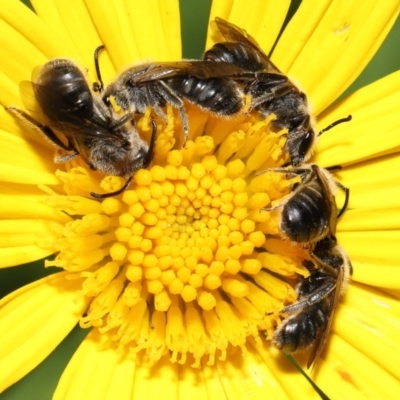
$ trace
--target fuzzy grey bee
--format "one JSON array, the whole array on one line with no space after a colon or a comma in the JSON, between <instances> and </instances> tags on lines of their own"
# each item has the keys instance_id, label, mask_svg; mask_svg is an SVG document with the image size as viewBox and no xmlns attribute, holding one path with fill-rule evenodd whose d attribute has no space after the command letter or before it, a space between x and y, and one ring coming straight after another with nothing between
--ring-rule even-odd
<instances>
[{"instance_id":1,"label":"fuzzy grey bee","mask_svg":"<svg viewBox=\"0 0 400 400\"><path fill-rule=\"evenodd\" d=\"M290 178L296 176L300 177L301 181L292 186L292 193L285 199L275 206L263 210L270 211L276 209L280 210L280 220L279 225L282 235L293 242L304 244L317 241L329 234L334 235L336 231L337 220L344 211L347 206L349 195L349 189L345 187L333 179L327 170L321 168L314 164L305 164L301 167L272 169L272 171L284 173ZM340 212L338 212L334 194L337 185L345 191L345 202Z\"/></svg>"},{"instance_id":2,"label":"fuzzy grey bee","mask_svg":"<svg viewBox=\"0 0 400 400\"><path fill-rule=\"evenodd\" d=\"M134 172L149 165L152 157L156 132L156 126L154 122L150 146L140 137L133 123L132 115L126 114L121 117L105 105L98 94L92 92L83 71L72 61L65 59L53 59L34 72L33 82L24 82L20 83L21 96L28 110L32 110L32 115L11 106L7 109L14 113L30 125L37 129L58 148L66 152L63 156L56 158L54 162L66 162L79 155L91 169L126 178L127 182L121 189L113 193L103 194L92 193L92 196L100 198L117 195L127 188Z\"/></svg>"},{"instance_id":3,"label":"fuzzy grey bee","mask_svg":"<svg viewBox=\"0 0 400 400\"><path fill-rule=\"evenodd\" d=\"M151 107L157 115L166 121L166 115L162 109L166 104L170 104L179 110L186 142L188 135L189 127L184 104L184 100L194 104L205 110L223 117L235 116L244 106L244 96L234 81L227 78L243 72L240 68L232 64L226 63L189 60L174 62L164 62L143 64L128 69L118 76L114 82L107 86L103 94L103 101L110 106L109 98L113 97L118 105L124 110L129 112L143 114L147 107Z\"/></svg>"},{"instance_id":4,"label":"fuzzy grey bee","mask_svg":"<svg viewBox=\"0 0 400 400\"><path fill-rule=\"evenodd\" d=\"M338 303L340 296L344 291L352 271L351 263L345 251L338 245L335 236L327 236L310 247L311 262L307 263L310 271L310 276L301 280L297 288L298 298L297 302L281 310L281 314L288 316L274 333L273 342L277 348L289 353L311 349L307 364L308 369L321 354L328 337L333 319L333 315Z\"/></svg>"}]
</instances>

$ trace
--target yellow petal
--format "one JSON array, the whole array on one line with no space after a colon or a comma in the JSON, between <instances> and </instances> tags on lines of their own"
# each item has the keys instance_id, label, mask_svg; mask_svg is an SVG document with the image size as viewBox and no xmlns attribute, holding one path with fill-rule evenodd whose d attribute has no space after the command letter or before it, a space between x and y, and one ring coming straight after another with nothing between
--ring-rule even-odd
<instances>
[{"instance_id":1,"label":"yellow petal","mask_svg":"<svg viewBox=\"0 0 400 400\"><path fill-rule=\"evenodd\" d=\"M43 198L43 195L48 188L43 187L39 187L35 185L23 185L12 183L7 182L3 182L1 186L1 194L6 196L10 195L17 196L22 196L27 199Z\"/></svg>"},{"instance_id":2,"label":"yellow petal","mask_svg":"<svg viewBox=\"0 0 400 400\"><path fill-rule=\"evenodd\" d=\"M335 355L329 353L329 358L321 357L317 366L311 375L311 378L320 389L327 395L329 399L353 399L364 400L365 398L361 391L350 382L345 380L347 369L341 370L339 368L335 368L340 362Z\"/></svg>"},{"instance_id":3,"label":"yellow petal","mask_svg":"<svg viewBox=\"0 0 400 400\"><path fill-rule=\"evenodd\" d=\"M201 375L204 376L204 385L206 386L208 397L217 400L226 400L226 395L218 375L215 372L215 367L206 365L203 364L201 372Z\"/></svg>"},{"instance_id":4,"label":"yellow petal","mask_svg":"<svg viewBox=\"0 0 400 400\"><path fill-rule=\"evenodd\" d=\"M2 71L0 71L0 85L2 89L0 92L0 103L5 107L12 105L14 105L20 108L24 108L20 97L18 85ZM0 109L0 113L3 114L6 112L1 106ZM2 117L0 122L3 123Z\"/></svg>"},{"instance_id":5,"label":"yellow petal","mask_svg":"<svg viewBox=\"0 0 400 400\"><path fill-rule=\"evenodd\" d=\"M116 7L124 7L123 3L119 1L119 5L105 1L87 1L86 6L94 23L98 33L107 50L115 70L119 70L131 62L132 62L132 44L128 44L126 35L123 34L123 28L126 28L126 23L120 23L117 18Z\"/></svg>"},{"instance_id":6,"label":"yellow petal","mask_svg":"<svg viewBox=\"0 0 400 400\"><path fill-rule=\"evenodd\" d=\"M77 53L73 42L68 32L67 28L64 24L64 20L63 16L59 11L57 7L57 2L49 0L32 0L31 3L34 9L34 13L38 16L42 23L40 24L43 26L43 21L45 21L47 26L53 30L56 31L59 36L62 37L62 41L64 45L69 47Z\"/></svg>"},{"instance_id":7,"label":"yellow petal","mask_svg":"<svg viewBox=\"0 0 400 400\"><path fill-rule=\"evenodd\" d=\"M290 5L290 1L268 2L261 0L254 1L250 3L244 0L236 0L223 2L213 1L210 16L210 21L213 21L217 16L233 23L246 31L255 38L263 51L268 54L276 40L286 16L288 9ZM215 41L212 38L211 31L209 28L206 49L210 48Z\"/></svg>"},{"instance_id":8,"label":"yellow petal","mask_svg":"<svg viewBox=\"0 0 400 400\"><path fill-rule=\"evenodd\" d=\"M351 260L365 262L369 263L374 262L378 264L389 265L396 265L396 264L400 258L400 247L395 243L399 243L400 237L400 231L394 230L386 231L377 231L343 232L338 232L338 238L339 242L346 250Z\"/></svg>"},{"instance_id":9,"label":"yellow petal","mask_svg":"<svg viewBox=\"0 0 400 400\"><path fill-rule=\"evenodd\" d=\"M337 308L334 324L334 329L345 341L375 362L398 379L400 378L400 373L397 367L399 358L398 339L398 330L392 329L379 323L377 320L368 316L368 310L363 309L364 311L348 307L343 304Z\"/></svg>"},{"instance_id":10,"label":"yellow petal","mask_svg":"<svg viewBox=\"0 0 400 400\"><path fill-rule=\"evenodd\" d=\"M79 54L79 58L74 57L74 54L70 53L62 54L62 57L72 57L80 64L88 69L92 80L97 80L94 65L94 52L97 47L103 44L89 13L83 1L79 0L67 1L38 1L34 2L34 6L35 10L41 18L51 25L53 29L58 30L63 33L64 39ZM106 51L101 53L101 71L104 81L108 81L114 76L115 72Z\"/></svg>"},{"instance_id":11,"label":"yellow petal","mask_svg":"<svg viewBox=\"0 0 400 400\"><path fill-rule=\"evenodd\" d=\"M15 135L0 130L0 139L4 146L3 150L6 151L2 160L4 163L11 164L15 164L23 167L42 170L45 171L50 171L55 169L53 160L52 159L52 152L42 148L25 139L25 140Z\"/></svg>"},{"instance_id":12,"label":"yellow petal","mask_svg":"<svg viewBox=\"0 0 400 400\"><path fill-rule=\"evenodd\" d=\"M255 351L257 351L282 387L283 387L290 399L302 398L311 399L320 399L320 397L314 388L305 378L302 374L300 374L284 355L277 349L269 344L262 343L264 345L255 347Z\"/></svg>"},{"instance_id":13,"label":"yellow petal","mask_svg":"<svg viewBox=\"0 0 400 400\"><path fill-rule=\"evenodd\" d=\"M130 1L126 1L127 9L130 16L130 24L139 52L135 59L151 58L160 61L170 61L182 58L181 47L180 20L179 2L176 0L168 0L161 2L154 0L144 2L140 1L134 2Z\"/></svg>"},{"instance_id":14,"label":"yellow petal","mask_svg":"<svg viewBox=\"0 0 400 400\"><path fill-rule=\"evenodd\" d=\"M226 394L228 398L244 398L248 397L258 399L265 398L265 393L269 393L272 398L284 399L289 397L285 391L284 387L280 385L260 356L252 352L247 352L244 357L239 349L235 349L234 354L229 354L229 361L217 362L217 370ZM231 379L234 375L235 379Z\"/></svg>"},{"instance_id":15,"label":"yellow petal","mask_svg":"<svg viewBox=\"0 0 400 400\"><path fill-rule=\"evenodd\" d=\"M180 14L179 2L175 0L167 0L162 2L158 2L158 5L160 17L160 22L162 29L162 34L161 38L164 39L165 49L162 54L160 54L161 60L171 61L179 59L182 57L182 48ZM127 4L133 4L129 0ZM153 4L157 4L156 0ZM141 5L144 2L140 2Z\"/></svg>"},{"instance_id":16,"label":"yellow petal","mask_svg":"<svg viewBox=\"0 0 400 400\"><path fill-rule=\"evenodd\" d=\"M303 89L312 101L315 114L317 115L336 99L358 76L373 56L379 47L397 18L399 8L399 4L397 0L380 1L376 0L349 2L345 0L331 2L324 15L319 18L318 23L301 44L303 44L301 51L296 54L296 58L287 73L300 82ZM284 32L278 44L288 50L297 40L298 30L291 28ZM302 21L304 25L308 25L308 17L302 14L295 15L289 25L294 24L298 26ZM311 0L304 2L304 8L316 3ZM272 58L279 66L279 59Z\"/></svg>"},{"instance_id":17,"label":"yellow petal","mask_svg":"<svg viewBox=\"0 0 400 400\"><path fill-rule=\"evenodd\" d=\"M9 267L23 264L38 260L47 257L55 252L41 247L33 245L28 245L26 246L12 247L0 248L0 268Z\"/></svg>"},{"instance_id":18,"label":"yellow petal","mask_svg":"<svg viewBox=\"0 0 400 400\"><path fill-rule=\"evenodd\" d=\"M22 168L18 166L13 166L6 164L0 163L0 180L4 182L10 182L28 184L32 184L55 185L59 184L59 182L53 173L44 171L36 171L31 168Z\"/></svg>"},{"instance_id":19,"label":"yellow petal","mask_svg":"<svg viewBox=\"0 0 400 400\"><path fill-rule=\"evenodd\" d=\"M116 70L121 70L134 62L150 56L155 59L161 61L170 60L174 58L180 58L180 45L176 46L180 41L179 27L176 23L179 12L178 3L173 0L164 3L163 7L159 7L159 2L153 0L144 2L121 2L111 3L107 1L85 2L101 38L107 49ZM172 15L172 20L168 21L167 15ZM142 17L147 15L149 18Z\"/></svg>"},{"instance_id":20,"label":"yellow petal","mask_svg":"<svg viewBox=\"0 0 400 400\"><path fill-rule=\"evenodd\" d=\"M44 139L43 135L38 132L38 130L29 127L13 114L2 107L0 107L0 129L4 130L7 134L22 138L23 140L28 142L29 146L25 145L25 147L34 147L35 151L40 148L46 155L46 150L52 150L48 154L54 154L54 146L49 141ZM19 98L17 104L7 97L5 106L14 105L19 105L20 100L18 86L14 82L10 81L15 91L15 96ZM3 89L3 81L0 72L0 85ZM2 96L0 98L0 103L2 100ZM1 96L1 90L0 95Z\"/></svg>"},{"instance_id":21,"label":"yellow petal","mask_svg":"<svg viewBox=\"0 0 400 400\"><path fill-rule=\"evenodd\" d=\"M147 367L144 360L141 358L137 359L137 362L134 379L133 394L132 398L147 399L154 399L162 397L168 392L168 398L172 400L180 398L178 393L181 378L179 373L180 365L171 363L169 355L167 353L154 368ZM148 377L157 376L157 384Z\"/></svg>"},{"instance_id":22,"label":"yellow petal","mask_svg":"<svg viewBox=\"0 0 400 400\"><path fill-rule=\"evenodd\" d=\"M400 121L397 115L400 108L400 70L359 90L333 106L325 112L319 123L319 127L324 127L336 120L350 114L354 117L351 122L344 123L323 134L319 141L313 161L327 165L341 165L358 162L382 155L398 152L400 148Z\"/></svg>"},{"instance_id":23,"label":"yellow petal","mask_svg":"<svg viewBox=\"0 0 400 400\"><path fill-rule=\"evenodd\" d=\"M29 372L49 355L74 327L87 306L87 302L83 298L77 299L76 292L82 282L76 281L65 281L65 273L52 275L21 288L7 296L0 301L0 318L2 322L0 328L1 341L0 348L0 369L2 373L2 378L0 382L0 392L8 387Z\"/></svg>"},{"instance_id":24,"label":"yellow petal","mask_svg":"<svg viewBox=\"0 0 400 400\"><path fill-rule=\"evenodd\" d=\"M317 365L315 372L312 377L315 383L331 398L346 398L357 399L376 398L395 399L400 388L399 381L395 378L387 371L364 354L349 344L338 335L332 334L329 339L329 343L326 355L321 363ZM330 391L333 385L335 392Z\"/></svg>"},{"instance_id":25,"label":"yellow petal","mask_svg":"<svg viewBox=\"0 0 400 400\"><path fill-rule=\"evenodd\" d=\"M3 145L3 149L4 153L2 159L0 171L0 179L5 182L10 182L31 184L50 184L48 185L60 184L54 173L56 167L53 161L53 152L43 151L43 149L34 145L29 141L18 137L0 130L0 139Z\"/></svg>"},{"instance_id":26,"label":"yellow petal","mask_svg":"<svg viewBox=\"0 0 400 400\"><path fill-rule=\"evenodd\" d=\"M195 400L210 399L212 398L207 389L205 382L205 378L203 374L199 374L199 370L194 369L187 366L180 366L179 369L180 377L180 381L178 387L178 394L177 399L187 397ZM224 390L220 381L219 386L216 393L218 399L218 391ZM217 374L215 368L213 370L214 374ZM199 379L202 382L199 386ZM226 396L222 398L226 398Z\"/></svg>"},{"instance_id":27,"label":"yellow petal","mask_svg":"<svg viewBox=\"0 0 400 400\"><path fill-rule=\"evenodd\" d=\"M378 209L374 209L374 204L370 204L371 208L351 210L353 209L347 210L341 219L338 225L338 231L374 231L395 229L399 229L400 221L400 208Z\"/></svg>"},{"instance_id":28,"label":"yellow petal","mask_svg":"<svg viewBox=\"0 0 400 400\"><path fill-rule=\"evenodd\" d=\"M369 285L374 286L385 288L400 288L400 270L398 264L398 262L391 265L380 265L372 262L368 262L355 260L352 263L354 271L352 278L355 281Z\"/></svg>"},{"instance_id":29,"label":"yellow petal","mask_svg":"<svg viewBox=\"0 0 400 400\"><path fill-rule=\"evenodd\" d=\"M70 219L66 214L56 210L55 208L42 202L46 196L36 196L32 197L13 195L0 195L0 218L29 218L33 217L65 222Z\"/></svg>"},{"instance_id":30,"label":"yellow petal","mask_svg":"<svg viewBox=\"0 0 400 400\"><path fill-rule=\"evenodd\" d=\"M384 292L380 289L356 283L352 283L349 287L343 299L345 303L355 309L357 309L361 312L372 316L380 323L398 330L400 327L400 321L398 317L400 313L400 304L396 298ZM375 266L376 271L380 271L380 266Z\"/></svg>"},{"instance_id":31,"label":"yellow petal","mask_svg":"<svg viewBox=\"0 0 400 400\"><path fill-rule=\"evenodd\" d=\"M285 72L289 71L292 65L301 52L303 48L306 44L308 39L313 33L323 16L326 12L332 0L320 0L317 2L310 0L304 0L301 3L295 14L286 27L273 53L272 58L281 71Z\"/></svg>"},{"instance_id":32,"label":"yellow petal","mask_svg":"<svg viewBox=\"0 0 400 400\"><path fill-rule=\"evenodd\" d=\"M385 220L378 221L377 216L372 210L398 209L400 205L400 189L398 185L393 185L393 182L398 182L400 178L400 159L398 154L394 154L365 162L345 167L340 171L335 174L335 178L350 189L350 194L349 209L357 211L359 216L365 213L364 227L368 230L374 229L372 223L368 229L368 224L369 218L384 229L389 224L392 228L399 227L399 221L394 218L391 221ZM362 223L359 218L351 221L351 214L345 213L339 223L339 229L341 229L341 224L358 223ZM343 200L338 198L337 203L341 205ZM386 216L390 218L388 211L386 211Z\"/></svg>"},{"instance_id":33,"label":"yellow petal","mask_svg":"<svg viewBox=\"0 0 400 400\"><path fill-rule=\"evenodd\" d=\"M99 336L91 332L84 340L75 353L64 372L58 385L55 393L53 399L71 400L88 399L114 399L117 392L119 400L131 399L133 387L135 370L135 363L131 357L123 357L113 349L101 349L101 344Z\"/></svg>"},{"instance_id":34,"label":"yellow petal","mask_svg":"<svg viewBox=\"0 0 400 400\"><path fill-rule=\"evenodd\" d=\"M14 0L6 2L8 6L1 7L0 14L0 18L6 23L10 25L9 30L13 29L25 38L31 45L47 59L68 55L75 58L78 57L78 54L68 41L63 34L62 24L56 24L53 29L20 1ZM21 61L21 57L25 56L23 48L18 47L12 36L4 37L4 41L9 41L15 48L19 55L17 60ZM37 65L41 64L43 60L38 60Z\"/></svg>"},{"instance_id":35,"label":"yellow petal","mask_svg":"<svg viewBox=\"0 0 400 400\"><path fill-rule=\"evenodd\" d=\"M47 61L44 55L19 32L9 25L4 20L0 19L0 46L3 53L8 56L2 58L1 68L2 72L15 82L18 83L23 80L30 80L32 71L36 66L42 64Z\"/></svg>"},{"instance_id":36,"label":"yellow petal","mask_svg":"<svg viewBox=\"0 0 400 400\"><path fill-rule=\"evenodd\" d=\"M36 219L29 220L25 219L16 220L12 219L5 220L0 220L0 248L37 244L38 238L52 233L49 221Z\"/></svg>"}]
</instances>

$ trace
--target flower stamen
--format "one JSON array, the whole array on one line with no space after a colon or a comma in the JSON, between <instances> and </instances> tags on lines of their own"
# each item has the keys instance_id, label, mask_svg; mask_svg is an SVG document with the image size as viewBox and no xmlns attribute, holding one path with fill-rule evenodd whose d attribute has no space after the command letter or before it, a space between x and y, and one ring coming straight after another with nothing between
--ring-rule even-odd
<instances>
[{"instance_id":1,"label":"flower stamen","mask_svg":"<svg viewBox=\"0 0 400 400\"><path fill-rule=\"evenodd\" d=\"M276 212L264 210L290 193L290 187L296 181L273 171L257 174L264 169L276 167L285 162L283 132L271 132L269 124L273 116L259 122L251 115L237 122L221 141L218 130L222 123L212 118L203 127L205 134L188 141L183 149L162 147L171 132L171 122L163 129L160 125L153 166L148 169L137 171L129 189L119 196L96 200L88 198L91 191L98 192L98 187L112 191L118 189L113 182L117 177L106 177L100 184L96 174L77 165L57 175L65 184L66 196L52 195L45 202L75 218L56 231L58 256L47 264L61 267L84 279L81 294L92 298L87 314L81 318L81 327L95 327L121 350L129 348L133 356L144 350L151 365L169 351L171 362L186 363L190 354L193 367L199 367L201 358L206 355L210 366L219 352L219 359L225 359L228 346L240 347L245 354L247 338L253 337L260 344L260 330L271 339L275 327L280 323L279 310L296 299L296 294L291 284L284 279L309 274L301 262L306 256L302 248L286 243L280 236ZM145 115L137 125L150 128Z\"/></svg>"}]
</instances>

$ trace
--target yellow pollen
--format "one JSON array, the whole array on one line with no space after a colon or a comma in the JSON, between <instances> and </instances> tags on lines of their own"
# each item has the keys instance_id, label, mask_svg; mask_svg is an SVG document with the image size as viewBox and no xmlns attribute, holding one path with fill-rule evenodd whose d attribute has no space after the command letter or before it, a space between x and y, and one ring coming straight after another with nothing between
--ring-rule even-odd
<instances>
[{"instance_id":1,"label":"yellow pollen","mask_svg":"<svg viewBox=\"0 0 400 400\"><path fill-rule=\"evenodd\" d=\"M263 210L288 194L295 179L287 180L284 174L269 171L258 175L263 169L282 166L287 161L282 136L269 131L269 119L260 121L258 116L250 114L235 122L209 117L188 105L191 118L207 121L196 138L190 137L182 149L179 138L174 146L173 130L181 132L181 127L175 127L176 111L167 106L168 124L158 123L157 143L152 167L135 172L129 188L120 195L99 200L91 198L89 189L86 197L73 195L53 196L46 201L58 210L75 217L56 232L58 256L45 264L58 266L83 279L81 295L91 297L90 306L80 324L85 327L97 327L111 342L116 342L119 350L126 348L135 353L143 351L151 365L169 351L171 362L183 363L194 358L193 366L199 366L202 357L207 356L209 365L225 358L229 346L237 346L244 354L248 337L252 336L260 343L259 335L270 339L279 322L279 310L296 299L295 290L285 279L309 273L303 265L304 251L294 246L288 254L282 252L284 240L280 233L276 214ZM82 193L83 188L92 188L98 176L79 167L58 173L68 191ZM148 113L137 123L138 129L151 130ZM231 124L231 133L225 130ZM171 147L162 148L164 143Z\"/></svg>"}]
</instances>

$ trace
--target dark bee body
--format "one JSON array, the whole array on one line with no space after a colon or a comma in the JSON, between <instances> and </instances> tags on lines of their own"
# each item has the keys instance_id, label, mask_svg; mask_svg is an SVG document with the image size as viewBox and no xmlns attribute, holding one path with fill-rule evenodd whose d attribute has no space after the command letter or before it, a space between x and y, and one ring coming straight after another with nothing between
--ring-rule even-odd
<instances>
[{"instance_id":1,"label":"dark bee body","mask_svg":"<svg viewBox=\"0 0 400 400\"><path fill-rule=\"evenodd\" d=\"M271 62L269 58L261 49L255 40L244 30L217 17L215 23L217 32L221 34L227 42L218 43L204 53L204 60L231 63L240 67L243 71L242 75L234 78L241 87L244 93L251 96L252 100L251 108L258 110L265 118L272 113L276 115L276 120L272 122L277 129L288 128L288 134L285 149L290 156L292 166L297 166L309 157L315 141L316 136L313 120L309 114L307 97Z\"/></svg>"},{"instance_id":2,"label":"dark bee body","mask_svg":"<svg viewBox=\"0 0 400 400\"><path fill-rule=\"evenodd\" d=\"M186 100L206 110L219 115L228 117L237 114L244 105L244 97L235 82L225 77L240 73L241 69L232 64L211 62L207 63L202 61L183 61L145 64L130 68L121 74L116 80L105 89L103 96L105 103L109 105L109 98L113 97L118 105L123 109L131 112L143 114L148 105L165 121L167 119L162 109L168 103L179 110L186 139L188 132L188 123L183 101Z\"/></svg>"},{"instance_id":3,"label":"dark bee body","mask_svg":"<svg viewBox=\"0 0 400 400\"><path fill-rule=\"evenodd\" d=\"M91 169L101 171L108 174L124 177L128 179L128 184L134 172L150 164L155 135L154 126L150 147L141 139L132 122L132 118L129 114L119 117L103 103L101 99L91 91L85 76L81 69L72 61L63 59L55 59L50 61L38 70L37 76L33 82L22 82L20 86L23 98L27 103L27 108L32 109L39 105L39 119L44 121L40 123L30 115L13 107L8 108L38 129L57 147L67 152L64 156L57 158L55 162L67 162L79 154ZM32 108L29 103L29 96L34 97L35 102ZM105 197L108 195L100 195L92 194L96 197ZM121 191L109 194L114 195Z\"/></svg>"},{"instance_id":4,"label":"dark bee body","mask_svg":"<svg viewBox=\"0 0 400 400\"><path fill-rule=\"evenodd\" d=\"M275 169L276 172L281 172L286 173L289 177L300 176L302 181L292 186L293 191L288 199L274 207L266 210L272 210L281 207L280 229L283 235L293 242L302 243L308 243L318 241L329 233L335 235L338 215L336 203L333 191L335 184L342 186L331 179L329 172L313 164L311 165L305 165L301 168L285 169ZM348 196L348 189L344 188L346 191L346 203Z\"/></svg>"},{"instance_id":5,"label":"dark bee body","mask_svg":"<svg viewBox=\"0 0 400 400\"><path fill-rule=\"evenodd\" d=\"M336 283L334 277L328 274L318 271L302 281L298 289L298 299L299 303L295 303L295 306L304 301L304 305L295 310L288 308L283 309L280 313L288 313L289 316L276 331L274 337L275 346L286 352L291 353L309 348L321 335L328 323L329 316L330 298L329 293L324 297L320 298L317 302L312 301L314 297L319 298L319 291L323 288L329 287L330 291L334 289Z\"/></svg>"},{"instance_id":6,"label":"dark bee body","mask_svg":"<svg viewBox=\"0 0 400 400\"><path fill-rule=\"evenodd\" d=\"M310 269L310 276L302 280L298 286L298 301L282 310L281 313L288 316L275 332L273 340L276 347L286 352L292 353L312 348L307 364L308 369L320 355L327 340L329 334L334 312L340 297L352 272L351 263L344 251L338 246L335 236L328 236L311 246L310 253L313 265Z\"/></svg>"}]
</instances>

